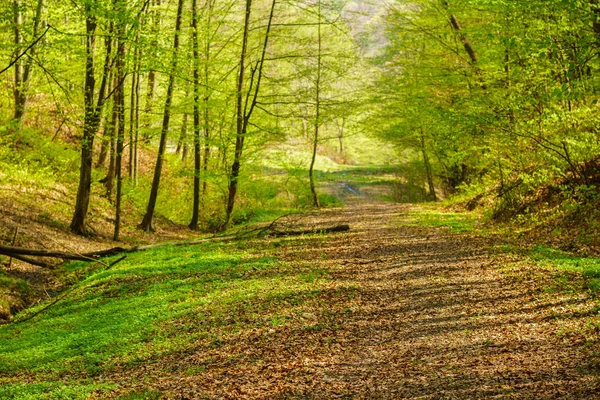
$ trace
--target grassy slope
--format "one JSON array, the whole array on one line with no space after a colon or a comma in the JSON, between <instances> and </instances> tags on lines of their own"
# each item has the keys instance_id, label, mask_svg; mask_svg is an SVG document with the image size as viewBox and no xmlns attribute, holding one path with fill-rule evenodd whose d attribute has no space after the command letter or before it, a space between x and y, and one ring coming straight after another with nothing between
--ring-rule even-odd
<instances>
[{"instance_id":1,"label":"grassy slope","mask_svg":"<svg viewBox=\"0 0 600 400\"><path fill-rule=\"evenodd\" d=\"M0 398L22 399L103 397L119 387L107 377L142 363L151 363L154 358L201 346L218 346L220 341L248 331L285 324L288 317L302 312L303 304L317 293L326 278L320 270L309 269L302 265L289 265L272 256L272 249L284 250L285 240L252 245L253 250L245 250L246 244L208 244L188 247L164 248L133 254L109 270L100 267L91 272L79 263L68 266L70 277L83 276L65 298L30 320L0 328ZM17 317L24 318L47 304L40 304Z\"/></svg>"}]
</instances>

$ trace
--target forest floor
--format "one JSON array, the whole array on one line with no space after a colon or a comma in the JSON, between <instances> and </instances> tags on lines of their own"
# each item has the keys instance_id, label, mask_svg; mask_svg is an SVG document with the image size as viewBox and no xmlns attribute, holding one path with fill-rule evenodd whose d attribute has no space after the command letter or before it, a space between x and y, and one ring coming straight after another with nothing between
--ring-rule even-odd
<instances>
[{"instance_id":1,"label":"forest floor","mask_svg":"<svg viewBox=\"0 0 600 400\"><path fill-rule=\"evenodd\" d=\"M336 235L325 241L308 238L299 239L283 256L290 262L307 261L330 272L332 280L310 313L304 313L297 324L239 338L213 351L204 350L158 362L137 371L138 377L151 375L154 388L172 398L255 398L308 399L343 398L400 399L478 398L581 399L600 398L600 352L597 326L586 334L585 327L598 312L597 304L581 292L558 288L547 270L525 267L494 253L495 240L438 228L416 226L411 218L411 206L379 202L365 202L357 198L348 202L345 209L330 210L304 217L296 222L309 227L350 223L351 233ZM190 375L184 372L189 365L206 365L201 375Z\"/></svg>"},{"instance_id":2,"label":"forest floor","mask_svg":"<svg viewBox=\"0 0 600 400\"><path fill-rule=\"evenodd\" d=\"M130 353L149 345L155 352L134 362L115 363L108 369L100 357L91 368L88 360L82 372L75 372L69 360L55 376L38 361L29 373L23 368L2 382L9 385L34 384L43 376L67 385L75 379L88 383L111 383L112 387L85 394L93 398L254 399L479 399L502 398L537 399L600 399L600 332L599 303L587 289L580 274L550 270L500 249L508 245L502 237L424 225L420 222L421 206L396 204L378 200L375 194L367 196L349 190L346 185L336 189L350 193L343 196L345 207L289 217L285 224L289 228L350 224L348 233L250 241L242 244L263 257L275 257L286 269L264 272L258 264L235 276L235 286L246 292L252 279L264 279L265 299L235 303L236 299L227 299L228 311L218 314L215 298L202 303L204 310L160 322L160 331L144 338ZM116 268L121 284L114 290L105 290L106 274L61 313L74 313L73 308L89 309L84 302L93 297L95 288L103 288L94 307L103 307L121 293L127 296L139 296L158 279L141 279L139 270L132 280ZM281 294L269 294L281 277L301 270L311 272L302 278L303 285ZM224 328L208 340L193 334L208 320ZM49 329L60 322L46 322L50 325L17 326L3 335L20 339L28 329ZM177 297L165 299L169 311L189 300L179 291ZM67 317L64 329L92 330ZM174 270L160 271L182 288L187 279L175 279ZM165 347L180 342L181 347L159 352L157 334ZM112 345L104 343L96 350L84 349L81 353L106 351ZM202 287L197 285L192 295L196 300L201 297ZM104 316L103 325L120 317L115 314ZM149 311L158 298L143 302ZM133 302L114 309L125 313ZM270 323L256 324L261 317Z\"/></svg>"}]
</instances>

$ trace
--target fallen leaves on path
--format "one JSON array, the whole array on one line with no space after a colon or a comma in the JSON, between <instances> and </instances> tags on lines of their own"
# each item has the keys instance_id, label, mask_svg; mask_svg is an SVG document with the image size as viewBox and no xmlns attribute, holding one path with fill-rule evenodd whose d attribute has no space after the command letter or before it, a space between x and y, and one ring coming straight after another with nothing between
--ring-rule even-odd
<instances>
[{"instance_id":1,"label":"fallen leaves on path","mask_svg":"<svg viewBox=\"0 0 600 400\"><path fill-rule=\"evenodd\" d=\"M185 354L172 354L132 371L125 386L151 388L175 399L210 398L235 399L490 399L494 398L545 399L600 399L600 365L598 335L585 337L580 328L598 314L593 301L581 293L546 293L547 272L521 266L506 273L506 266L514 262L508 257L491 254L492 242L474 235L451 233L442 229L410 226L406 223L406 206L383 203L366 203L296 218L295 222L301 226L319 226L349 223L352 230L346 234L290 238L278 250L283 260L290 263L304 263L327 270L331 278L299 314L291 315L283 325L246 331L223 338L219 346L208 348L200 344Z\"/></svg>"}]
</instances>

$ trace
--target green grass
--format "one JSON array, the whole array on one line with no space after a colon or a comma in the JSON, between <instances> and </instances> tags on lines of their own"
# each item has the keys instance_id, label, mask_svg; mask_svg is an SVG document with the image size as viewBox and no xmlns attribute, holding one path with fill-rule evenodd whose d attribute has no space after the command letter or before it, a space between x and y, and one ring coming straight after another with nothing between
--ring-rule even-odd
<instances>
[{"instance_id":1,"label":"green grass","mask_svg":"<svg viewBox=\"0 0 600 400\"><path fill-rule=\"evenodd\" d=\"M477 222L478 214L471 212L451 212L440 210L438 205L435 204L430 206L423 205L413 208L408 214L409 221L407 225L415 226L438 227L445 227L452 231L457 233L474 231Z\"/></svg>"},{"instance_id":2,"label":"green grass","mask_svg":"<svg viewBox=\"0 0 600 400\"><path fill-rule=\"evenodd\" d=\"M178 352L215 346L245 330L285 324L289 316L298 312L304 302L316 295L325 277L322 272L296 265L292 266L271 257L242 251L243 244L207 244L187 247L167 247L133 254L109 270L89 271L80 262L66 267L66 274L86 274L61 301L29 320L0 328L0 398L22 399L35 398L87 398L92 392L101 397L117 387L113 382L103 380L101 376ZM23 318L45 306L41 304L16 318Z\"/></svg>"},{"instance_id":3,"label":"green grass","mask_svg":"<svg viewBox=\"0 0 600 400\"><path fill-rule=\"evenodd\" d=\"M542 246L536 246L526 254L539 265L543 267L571 272L578 272L582 274L586 281L587 287L593 292L600 290L600 258L587 257L583 257L571 254L558 250Z\"/></svg>"}]
</instances>

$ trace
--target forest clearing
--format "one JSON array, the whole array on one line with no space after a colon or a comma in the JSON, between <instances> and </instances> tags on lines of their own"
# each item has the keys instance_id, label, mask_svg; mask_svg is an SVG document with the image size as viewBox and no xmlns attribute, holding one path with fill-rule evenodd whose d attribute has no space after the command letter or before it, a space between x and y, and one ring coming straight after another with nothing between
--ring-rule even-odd
<instances>
[{"instance_id":1,"label":"forest clearing","mask_svg":"<svg viewBox=\"0 0 600 400\"><path fill-rule=\"evenodd\" d=\"M524 2L476 0L11 0L0 4L0 225L0 399L600 399L600 78L600 4L595 0L535 0Z\"/></svg>"}]
</instances>

